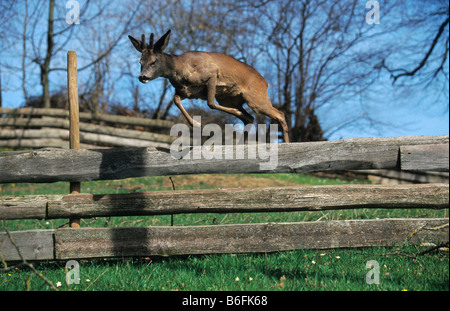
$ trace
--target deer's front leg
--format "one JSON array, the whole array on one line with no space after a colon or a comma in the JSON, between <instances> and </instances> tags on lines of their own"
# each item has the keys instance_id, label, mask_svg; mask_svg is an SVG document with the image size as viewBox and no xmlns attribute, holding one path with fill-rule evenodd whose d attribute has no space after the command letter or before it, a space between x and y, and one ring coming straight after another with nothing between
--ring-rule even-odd
<instances>
[{"instance_id":1,"label":"deer's front leg","mask_svg":"<svg viewBox=\"0 0 450 311\"><path fill-rule=\"evenodd\" d=\"M196 127L201 127L201 124L193 119L187 112L184 108L181 103L181 99L179 95L175 95L173 99L173 100L175 104L180 110L187 120L191 126Z\"/></svg>"}]
</instances>

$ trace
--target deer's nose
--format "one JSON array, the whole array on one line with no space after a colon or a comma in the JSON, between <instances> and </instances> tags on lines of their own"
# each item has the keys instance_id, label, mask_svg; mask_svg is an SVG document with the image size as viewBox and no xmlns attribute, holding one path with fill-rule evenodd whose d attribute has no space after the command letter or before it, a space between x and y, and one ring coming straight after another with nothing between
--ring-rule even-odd
<instances>
[{"instance_id":1,"label":"deer's nose","mask_svg":"<svg viewBox=\"0 0 450 311\"><path fill-rule=\"evenodd\" d=\"M142 83L146 83L150 81L150 78L144 75L140 75L139 77L139 81Z\"/></svg>"}]
</instances>

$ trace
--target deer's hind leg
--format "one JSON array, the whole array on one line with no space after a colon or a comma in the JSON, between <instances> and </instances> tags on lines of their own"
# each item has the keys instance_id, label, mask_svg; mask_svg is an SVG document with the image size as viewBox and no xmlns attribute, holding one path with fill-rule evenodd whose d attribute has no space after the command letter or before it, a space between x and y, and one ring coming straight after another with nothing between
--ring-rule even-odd
<instances>
[{"instance_id":1,"label":"deer's hind leg","mask_svg":"<svg viewBox=\"0 0 450 311\"><path fill-rule=\"evenodd\" d=\"M243 110L242 105L244 102L242 96L222 96L216 99L219 103L219 105L215 104L216 95L216 87L217 77L212 77L208 80L207 87L207 103L210 108L226 112L235 116L241 119L245 123L253 123L253 117Z\"/></svg>"},{"instance_id":2,"label":"deer's hind leg","mask_svg":"<svg viewBox=\"0 0 450 311\"><path fill-rule=\"evenodd\" d=\"M230 113L238 117L244 124L244 125L251 124L254 122L254 117L247 112L243 107L243 105L245 102L242 96L232 96L230 97L222 97L216 98L219 104L217 109L221 110L222 109L219 109L224 107L226 108L230 108L235 110L239 113ZM224 110L223 109L222 111L228 112Z\"/></svg>"},{"instance_id":3,"label":"deer's hind leg","mask_svg":"<svg viewBox=\"0 0 450 311\"><path fill-rule=\"evenodd\" d=\"M219 102L220 107L225 107L235 109L239 111L239 115L235 115L244 123L244 126L246 126L249 124L253 124L254 121L254 117L246 111L243 107L243 105L245 102L242 96L238 95L240 96L225 97L221 98L217 98L218 104ZM248 130L245 130L243 134L244 136L244 144L248 144L249 135Z\"/></svg>"},{"instance_id":4,"label":"deer's hind leg","mask_svg":"<svg viewBox=\"0 0 450 311\"><path fill-rule=\"evenodd\" d=\"M244 95L244 99L245 99L249 107L256 113L260 113L265 115L277 121L282 127L283 139L286 143L290 142L287 123L285 119L284 113L273 107L269 98L267 95L261 96L250 94L248 95Z\"/></svg>"}]
</instances>

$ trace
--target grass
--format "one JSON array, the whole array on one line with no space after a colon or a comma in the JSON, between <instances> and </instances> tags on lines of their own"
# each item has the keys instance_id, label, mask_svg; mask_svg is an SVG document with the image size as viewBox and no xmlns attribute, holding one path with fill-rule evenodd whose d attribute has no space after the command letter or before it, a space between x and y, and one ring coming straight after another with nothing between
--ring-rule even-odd
<instances>
[{"instance_id":1,"label":"grass","mask_svg":"<svg viewBox=\"0 0 450 311\"><path fill-rule=\"evenodd\" d=\"M37 264L36 268L56 286L60 282L59 290L86 291L163 291L167 290L214 291L268 290L272 291L290 290L301 291L306 290L321 291L364 290L386 290L393 291L410 290L448 290L448 255L438 253L426 255L416 260L402 254L387 254L393 250L384 248L365 248L365 249L313 251L303 250L265 254L235 254L192 256L167 258L141 258L84 260L80 261L80 284L67 285L65 281L65 262L50 262ZM29 283L29 290L49 290L48 285L26 269L17 269L12 272L0 274L0 290L24 290ZM370 269L365 267L368 260L378 260L380 269L380 284L367 284L365 278ZM408 245L401 251L413 253L418 250Z\"/></svg>"},{"instance_id":2,"label":"grass","mask_svg":"<svg viewBox=\"0 0 450 311\"><path fill-rule=\"evenodd\" d=\"M449 257L447 252L435 252L415 257L424 247L403 244L393 248L381 247L354 249L319 250L301 250L263 254L231 254L170 257L80 260L80 284L67 285L65 281L65 262L42 262L34 264L37 270L60 290L85 291L147 290L178 291L204 290L209 291L227 290L236 291L246 290L293 291L379 290L399 291L404 290L449 290ZM190 225L303 221L405 217L448 217L448 210L376 210L359 209L318 212L220 214L182 214L174 216L174 226ZM177 190L235 187L256 187L302 185L323 185L365 182L361 180L352 181L324 178L308 175L284 174L250 175L212 175L178 176L172 178ZM86 182L82 183L82 191L92 193L124 193L173 189L169 177L147 177L123 180ZM26 267L21 266L0 274L0 290L50 290L49 286L40 278ZM82 226L103 227L170 225L171 215L153 216L100 218L83 220ZM1 195L43 194L62 194L70 192L68 183L48 184L5 184L0 186ZM4 222L9 231L33 229L51 229L63 225L67 220L17 220ZM366 274L371 270L365 266L368 260L377 260L380 268L380 284L366 284Z\"/></svg>"}]
</instances>

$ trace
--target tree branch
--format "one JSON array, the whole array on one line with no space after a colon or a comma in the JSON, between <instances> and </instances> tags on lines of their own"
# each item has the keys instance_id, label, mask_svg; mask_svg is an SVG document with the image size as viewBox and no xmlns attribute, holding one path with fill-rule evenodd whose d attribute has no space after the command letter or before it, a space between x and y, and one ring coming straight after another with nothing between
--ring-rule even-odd
<instances>
[{"instance_id":1,"label":"tree branch","mask_svg":"<svg viewBox=\"0 0 450 311\"><path fill-rule=\"evenodd\" d=\"M389 69L385 64L383 59L381 67L385 68L388 72L390 72L393 79L393 83L394 85L398 78L408 76L413 76L420 70L424 67L427 62L444 31L449 22L449 17L447 16L446 20L441 24L437 33L429 49L417 67L410 71L408 71L405 69ZM434 77L441 70L442 64L435 72ZM396 75L393 73L397 71L401 71L403 72ZM445 63L446 56L445 54L444 59ZM448 47L446 51L448 51Z\"/></svg>"},{"instance_id":2,"label":"tree branch","mask_svg":"<svg viewBox=\"0 0 450 311\"><path fill-rule=\"evenodd\" d=\"M104 58L109 55L109 54L115 47L123 36L128 30L128 28L137 12L143 0L141 0L134 11L133 12L130 18L127 22L119 36L117 38L107 50L90 63L78 69L78 72L82 71L94 65L99 62ZM52 68L48 71L65 71L68 69L66 68Z\"/></svg>"}]
</instances>

